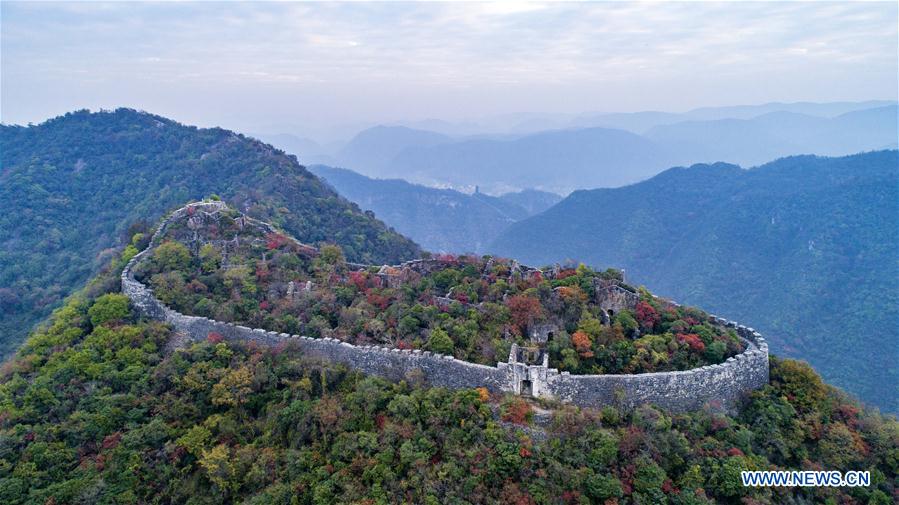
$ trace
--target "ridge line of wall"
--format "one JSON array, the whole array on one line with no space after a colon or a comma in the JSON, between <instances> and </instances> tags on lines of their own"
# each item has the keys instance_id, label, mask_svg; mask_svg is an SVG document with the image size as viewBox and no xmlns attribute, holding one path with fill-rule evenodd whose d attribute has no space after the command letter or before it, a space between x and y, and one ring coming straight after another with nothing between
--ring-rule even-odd
<instances>
[{"instance_id":1,"label":"ridge line of wall","mask_svg":"<svg viewBox=\"0 0 899 505\"><path fill-rule=\"evenodd\" d=\"M495 367L473 363L428 351L399 349L377 346L359 346L331 338L320 339L256 329L196 316L188 316L169 308L156 298L151 289L135 279L131 268L158 245L169 224L187 214L187 209L220 211L229 208L222 202L204 202L187 205L174 211L160 223L147 248L136 255L127 263L121 275L122 290L139 313L148 318L164 321L191 340L204 340L213 331L230 340L253 341L265 345L293 342L308 355L393 380L422 380L430 385L455 389L483 387L494 393L518 391L518 374L514 373L512 364L499 362ZM767 341L754 329L711 315L712 321L734 329L746 346L742 353L721 363L683 371L622 375L576 375L536 366L528 367L525 373L544 384L537 394L585 407L599 407L610 405L628 409L650 402L671 411L681 412L699 409L707 405L733 411L748 393L767 384L769 377ZM278 231L263 222L252 220L271 231Z\"/></svg>"}]
</instances>

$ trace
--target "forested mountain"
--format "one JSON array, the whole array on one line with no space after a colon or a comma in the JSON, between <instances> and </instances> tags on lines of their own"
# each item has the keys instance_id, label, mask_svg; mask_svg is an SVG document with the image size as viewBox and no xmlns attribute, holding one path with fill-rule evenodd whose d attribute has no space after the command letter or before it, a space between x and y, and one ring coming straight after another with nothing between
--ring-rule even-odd
<instances>
[{"instance_id":1,"label":"forested mountain","mask_svg":"<svg viewBox=\"0 0 899 505\"><path fill-rule=\"evenodd\" d=\"M563 199L563 197L555 193L530 189L502 194L498 198L517 205L525 209L529 215L537 214L551 207Z\"/></svg>"},{"instance_id":2,"label":"forested mountain","mask_svg":"<svg viewBox=\"0 0 899 505\"><path fill-rule=\"evenodd\" d=\"M562 198L555 194L531 190L494 197L482 193L466 194L448 189L437 189L413 184L397 179L373 179L345 169L312 164L308 169L329 183L342 195L358 204L361 208L372 211L380 218L430 251L461 253L483 251L487 244L510 224L546 209Z\"/></svg>"},{"instance_id":3,"label":"forested mountain","mask_svg":"<svg viewBox=\"0 0 899 505\"><path fill-rule=\"evenodd\" d=\"M830 381L891 412L899 411L899 358L895 340L899 308L899 272L897 268L897 213L899 169L898 151L882 151L837 158L806 156L786 158L749 170L722 163L671 169L649 180L623 188L577 191L545 212L510 226L490 247L492 252L539 264L575 259L597 266L624 267L630 282L646 285L654 291L738 320L749 321L768 335L776 352L807 359Z\"/></svg>"},{"instance_id":4,"label":"forested mountain","mask_svg":"<svg viewBox=\"0 0 899 505\"><path fill-rule=\"evenodd\" d=\"M611 406L595 410L489 394L486 389L432 389L413 378L396 384L314 360L290 344L273 347L225 342L214 332L206 340L174 351L169 345L175 336L169 327L139 318L118 290L122 265L136 250L127 247L100 276L70 300L0 370L0 503L11 505L149 503L219 504L226 503L321 505L334 503L497 504L707 504L856 503L887 505L897 498L899 430L896 420L872 412L826 384L804 363L772 358L770 384L753 393L737 416L728 416L712 408L676 415L647 404L626 412ZM745 470L801 470L870 471L870 487L743 487L739 474ZM264 268L248 274L265 279Z\"/></svg>"},{"instance_id":5,"label":"forested mountain","mask_svg":"<svg viewBox=\"0 0 899 505\"><path fill-rule=\"evenodd\" d=\"M216 194L248 214L272 221L306 242L337 242L351 260L370 262L393 262L419 256L418 246L345 200L297 163L296 159L258 141L221 129L198 129L161 117L124 108L111 112L77 111L32 127L0 126L0 307L0 355L5 355L19 343L30 328L108 259L109 249L128 231L145 230L165 212L189 200Z\"/></svg>"}]
</instances>

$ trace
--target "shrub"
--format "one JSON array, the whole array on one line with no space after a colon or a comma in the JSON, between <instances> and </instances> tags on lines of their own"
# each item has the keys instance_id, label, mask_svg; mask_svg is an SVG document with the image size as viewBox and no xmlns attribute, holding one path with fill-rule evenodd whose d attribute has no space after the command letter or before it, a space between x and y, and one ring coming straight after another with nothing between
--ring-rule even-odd
<instances>
[{"instance_id":1,"label":"shrub","mask_svg":"<svg viewBox=\"0 0 899 505\"><path fill-rule=\"evenodd\" d=\"M110 293L99 297L90 308L88 312L92 325L98 326L108 322L116 322L125 319L129 314L129 299L125 295L114 293Z\"/></svg>"}]
</instances>

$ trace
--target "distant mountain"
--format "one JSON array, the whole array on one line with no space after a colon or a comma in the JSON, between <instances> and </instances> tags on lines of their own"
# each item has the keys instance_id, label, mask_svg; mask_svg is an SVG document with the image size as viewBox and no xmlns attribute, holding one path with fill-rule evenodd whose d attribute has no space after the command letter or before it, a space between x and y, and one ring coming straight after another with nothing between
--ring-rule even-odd
<instances>
[{"instance_id":1,"label":"distant mountain","mask_svg":"<svg viewBox=\"0 0 899 505\"><path fill-rule=\"evenodd\" d=\"M686 121L705 121L725 119L749 119L775 112L784 112L822 117L833 117L853 111L896 105L896 101L873 100L860 102L835 102L821 103L807 102L781 103L777 102L755 105L712 107L703 107L680 113L649 111L626 113L582 114L572 119L569 124L570 127L597 127L618 128L641 134L656 126L666 125Z\"/></svg>"},{"instance_id":2,"label":"distant mountain","mask_svg":"<svg viewBox=\"0 0 899 505\"><path fill-rule=\"evenodd\" d=\"M405 235L410 237L427 249L436 252L482 252L487 244L510 224L543 210L562 197L549 193L531 190L499 197L478 193L471 195L448 189L436 189L413 184L400 180L372 179L346 169L317 165L312 165L308 169L323 179L342 195L355 202L364 209L372 211L379 217Z\"/></svg>"},{"instance_id":3,"label":"distant mountain","mask_svg":"<svg viewBox=\"0 0 899 505\"><path fill-rule=\"evenodd\" d=\"M355 261L394 262L419 256L420 248L335 193L298 163L297 159L261 142L223 129L198 129L162 117L121 108L114 112L74 112L35 126L0 126L0 334L0 356L12 351L31 328L77 286L82 285L134 231L146 230L146 221L154 222L165 212L188 201L216 194L249 214L273 221L305 242L335 242L342 246L347 257Z\"/></svg>"},{"instance_id":4,"label":"distant mountain","mask_svg":"<svg viewBox=\"0 0 899 505\"><path fill-rule=\"evenodd\" d=\"M451 137L430 131L413 129L402 126L377 126L362 131L353 138L337 153L336 157L341 163L372 176L378 176L391 175L389 168L393 159L401 152L406 149L416 147L428 147L452 141Z\"/></svg>"},{"instance_id":5,"label":"distant mountain","mask_svg":"<svg viewBox=\"0 0 899 505\"><path fill-rule=\"evenodd\" d=\"M753 324L769 336L776 352L809 360L827 379L892 412L899 411L899 350L896 345L896 322L899 318L899 281L896 218L899 199L899 152L882 151L837 158L801 156L782 159L750 170L723 163L670 169L647 181L622 188L577 191L547 211L509 226L489 248L491 252L539 264L575 259L594 265L625 268L630 282L646 284L650 289L683 302L700 305L727 317Z\"/></svg>"},{"instance_id":6,"label":"distant mountain","mask_svg":"<svg viewBox=\"0 0 899 505\"><path fill-rule=\"evenodd\" d=\"M773 112L786 112L823 117L833 117L850 112L896 105L896 100L868 100L870 101L848 102L794 102L790 103L774 102L756 105L710 107L696 108L684 114L691 119L700 120L711 120L728 118L749 119Z\"/></svg>"},{"instance_id":7,"label":"distant mountain","mask_svg":"<svg viewBox=\"0 0 899 505\"><path fill-rule=\"evenodd\" d=\"M507 193L499 196L500 199L519 206L525 210L530 215L538 214L551 207L563 199L563 197L555 193L530 189L520 191Z\"/></svg>"},{"instance_id":8,"label":"distant mountain","mask_svg":"<svg viewBox=\"0 0 899 505\"><path fill-rule=\"evenodd\" d=\"M825 118L790 112L771 112L752 119L725 119L706 121L690 121L655 127L646 132L645 136L664 148L680 163L724 161L747 165L756 165L768 160L793 154L810 153L821 155L842 155L876 149L897 140L897 105L876 108L849 112L832 118Z\"/></svg>"},{"instance_id":9,"label":"distant mountain","mask_svg":"<svg viewBox=\"0 0 899 505\"><path fill-rule=\"evenodd\" d=\"M297 156L299 160L304 160L311 156L319 156L327 153L327 149L314 140L308 138L286 133L281 133L277 134L255 134L251 135L284 151Z\"/></svg>"},{"instance_id":10,"label":"distant mountain","mask_svg":"<svg viewBox=\"0 0 899 505\"><path fill-rule=\"evenodd\" d=\"M644 111L631 113L614 113L590 115L585 114L572 119L568 126L578 128L601 127L622 129L638 134L642 134L647 130L655 126L685 121L689 119L687 114L653 111Z\"/></svg>"},{"instance_id":11,"label":"distant mountain","mask_svg":"<svg viewBox=\"0 0 899 505\"><path fill-rule=\"evenodd\" d=\"M628 114L582 115L570 121L571 128L549 130L560 118L547 116L544 131L533 133L484 134L453 137L429 131L380 126L360 132L334 159L309 157L325 165L336 161L341 165L373 177L400 178L428 186L470 189L477 185L491 194L536 188L562 193L581 188L616 187L646 179L673 165L723 161L749 166L786 156L804 154L837 156L872 150L897 147L897 107L895 102L872 101L853 103L798 103L698 109L686 113L646 112ZM529 122L526 130L537 129L538 116L522 115L519 119ZM421 123L448 129L447 124Z\"/></svg>"},{"instance_id":12,"label":"distant mountain","mask_svg":"<svg viewBox=\"0 0 899 505\"><path fill-rule=\"evenodd\" d=\"M389 175L428 185L445 184L460 186L477 184L493 193L530 187L563 192L576 187L617 186L637 181L653 175L669 164L667 154L652 141L626 131L601 128L549 131L508 140L476 139L426 146L409 147L401 151L389 164Z\"/></svg>"}]
</instances>

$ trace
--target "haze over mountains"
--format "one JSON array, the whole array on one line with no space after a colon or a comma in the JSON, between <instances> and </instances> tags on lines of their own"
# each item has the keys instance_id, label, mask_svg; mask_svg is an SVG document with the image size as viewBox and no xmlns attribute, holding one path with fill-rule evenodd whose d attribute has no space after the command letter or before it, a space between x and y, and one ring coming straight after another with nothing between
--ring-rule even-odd
<instances>
[{"instance_id":1,"label":"haze over mountains","mask_svg":"<svg viewBox=\"0 0 899 505\"><path fill-rule=\"evenodd\" d=\"M345 167L372 177L399 178L434 187L472 188L477 185L490 194L532 188L564 194L579 188L616 187L646 179L673 165L723 161L751 167L780 157L799 154L840 155L897 147L897 108L894 101L857 102L774 104L697 109L686 113L645 112L544 118L543 130L535 132L523 125L540 124L540 115L522 115L515 118L522 121L503 132L479 132L473 126L466 135L457 134L465 128L443 127L444 132L427 131L406 126L377 126L362 131L334 154L293 152L303 160ZM440 126L439 122L413 123Z\"/></svg>"},{"instance_id":2,"label":"haze over mountains","mask_svg":"<svg viewBox=\"0 0 899 505\"><path fill-rule=\"evenodd\" d=\"M482 193L466 194L454 190L431 188L396 179L372 179L348 170L320 165L310 165L308 169L334 187L337 192L356 203L363 209L373 211L379 218L391 223L396 230L413 239L427 250L434 252L466 252L483 253L492 239L513 223L549 208L563 198L559 195L533 190L505 194L499 197L490 196Z\"/></svg>"}]
</instances>

